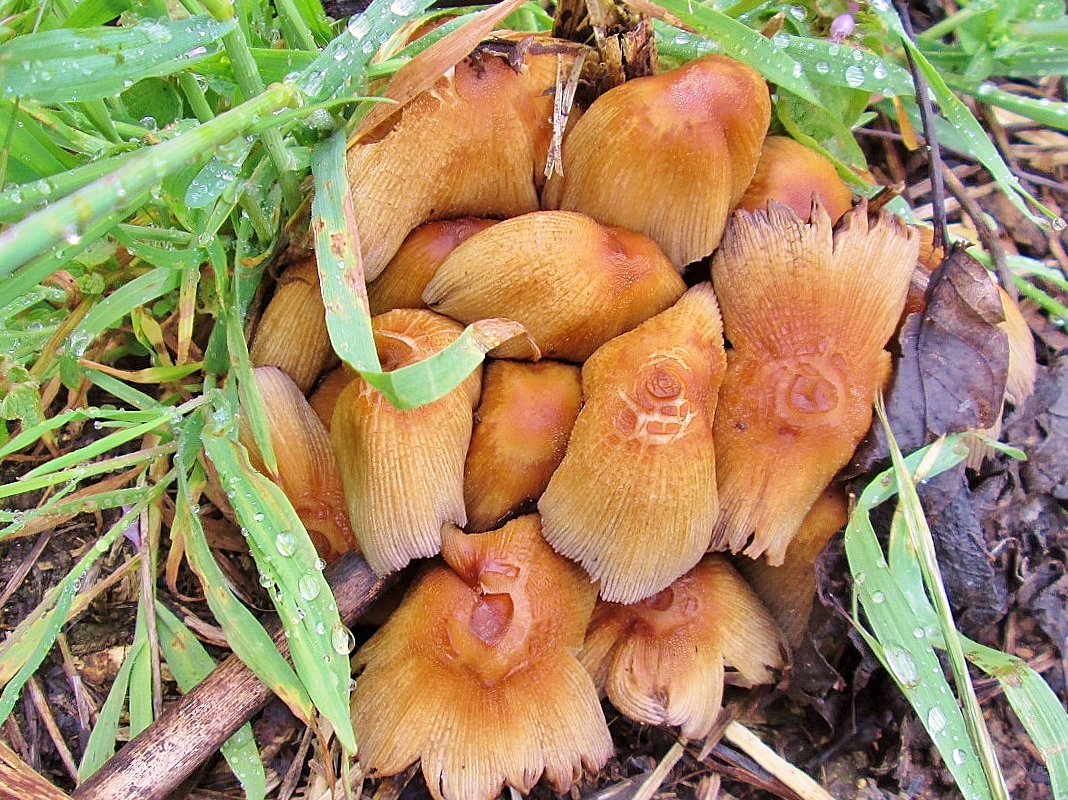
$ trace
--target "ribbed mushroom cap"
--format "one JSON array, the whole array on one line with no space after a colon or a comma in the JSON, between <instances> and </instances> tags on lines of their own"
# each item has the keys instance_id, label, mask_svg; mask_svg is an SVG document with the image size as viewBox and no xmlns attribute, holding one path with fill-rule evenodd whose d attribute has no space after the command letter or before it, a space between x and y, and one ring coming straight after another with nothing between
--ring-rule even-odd
<instances>
[{"instance_id":1,"label":"ribbed mushroom cap","mask_svg":"<svg viewBox=\"0 0 1068 800\"><path fill-rule=\"evenodd\" d=\"M472 410L478 401L481 367L447 395L432 403L407 411L396 410L379 391L358 376L342 391L335 406L330 434L343 482L349 518L368 564L381 576L402 568L413 558L432 556L440 550L440 531L443 523L466 524L463 500L463 467L471 434ZM382 367L386 372L420 361L445 348L463 332L460 324L425 309L399 309L373 318L372 326Z\"/></svg>"},{"instance_id":2,"label":"ribbed mushroom cap","mask_svg":"<svg viewBox=\"0 0 1068 800\"><path fill-rule=\"evenodd\" d=\"M764 210L769 199L789 206L801 219L808 219L814 195L818 197L834 223L852 207L852 193L828 159L814 150L787 136L768 136L764 141L754 177L738 204L738 208L748 211Z\"/></svg>"},{"instance_id":3,"label":"ribbed mushroom cap","mask_svg":"<svg viewBox=\"0 0 1068 800\"><path fill-rule=\"evenodd\" d=\"M719 242L730 210L737 204L752 178L770 119L770 96L762 75L744 64L722 56L712 54L660 75L633 79L600 95L563 140L563 176L550 178L543 193L542 207L580 211L607 225L617 225L652 237L679 269L712 253Z\"/></svg>"},{"instance_id":4,"label":"ribbed mushroom cap","mask_svg":"<svg viewBox=\"0 0 1068 800\"><path fill-rule=\"evenodd\" d=\"M290 501L319 553L325 560L330 561L357 546L347 515L340 476L327 431L296 384L277 367L258 367L252 371L263 403L278 468L277 475L270 475L245 416L240 417L240 440L248 450L251 464L262 473L274 479Z\"/></svg>"},{"instance_id":5,"label":"ribbed mushroom cap","mask_svg":"<svg viewBox=\"0 0 1068 800\"><path fill-rule=\"evenodd\" d=\"M487 531L524 505L540 497L564 454L571 431L582 403L581 371L577 366L551 361L532 363L491 359L484 366L482 393L465 467L464 492L469 531Z\"/></svg>"},{"instance_id":6,"label":"ribbed mushroom cap","mask_svg":"<svg viewBox=\"0 0 1068 800\"><path fill-rule=\"evenodd\" d=\"M736 212L713 262L712 276L722 307L725 336L732 344L715 422L720 512L710 548L740 550L755 558L766 551L769 564L779 564L806 513L834 475L847 462L871 424L873 398L890 373L890 355L883 349L897 325L917 255L917 237L898 219L881 213L871 222L863 203L847 214L835 232L821 203L814 203L811 222L804 223L787 207L770 202L768 212Z\"/></svg>"},{"instance_id":7,"label":"ribbed mushroom cap","mask_svg":"<svg viewBox=\"0 0 1068 800\"><path fill-rule=\"evenodd\" d=\"M427 221L465 216L510 217L538 209L536 174L541 171L551 134L552 96L545 93L556 85L557 56L528 54L517 72L504 60L492 57L458 63L453 71L402 109L395 124L375 141L352 144L347 153L347 170L362 250L364 270L368 281L377 277L412 229Z\"/></svg>"},{"instance_id":8,"label":"ribbed mushroom cap","mask_svg":"<svg viewBox=\"0 0 1068 800\"><path fill-rule=\"evenodd\" d=\"M695 565L705 551L718 509L712 424L724 362L720 317L711 284L694 286L671 308L602 346L584 365L582 374L585 404L574 426L566 454L539 502L546 540L560 553L581 563L594 579L601 581L601 597L618 602L633 602L658 592Z\"/></svg>"},{"instance_id":9,"label":"ribbed mushroom cap","mask_svg":"<svg viewBox=\"0 0 1068 800\"><path fill-rule=\"evenodd\" d=\"M422 296L426 286L447 256L460 244L474 234L497 223L496 220L466 217L458 219L425 223L411 232L380 275L367 286L370 314L375 315L397 308L425 308Z\"/></svg>"},{"instance_id":10,"label":"ribbed mushroom cap","mask_svg":"<svg viewBox=\"0 0 1068 800\"><path fill-rule=\"evenodd\" d=\"M544 211L515 217L477 234L458 246L445 260L427 286L423 298L432 309L465 323L496 316L516 320L526 327L545 357L581 362L606 341L671 306L686 290L683 280L653 240L620 228L607 227L576 212Z\"/></svg>"},{"instance_id":11,"label":"ribbed mushroom cap","mask_svg":"<svg viewBox=\"0 0 1068 800\"><path fill-rule=\"evenodd\" d=\"M442 553L448 565L434 564L419 577L395 614L353 657L358 676L351 709L363 768L376 775L394 775L420 759L430 793L439 800L492 800L505 783L526 794L543 775L556 792L565 792L584 770L598 770L612 754L612 743L592 680L576 658L595 600L595 590L579 568L557 555L541 539L537 515L527 515L487 534L467 535L450 526L443 533Z\"/></svg>"},{"instance_id":12,"label":"ribbed mushroom cap","mask_svg":"<svg viewBox=\"0 0 1068 800\"><path fill-rule=\"evenodd\" d=\"M329 432L332 423L333 413L341 393L359 374L347 364L343 362L322 376L309 397L309 403Z\"/></svg>"},{"instance_id":13,"label":"ribbed mushroom cap","mask_svg":"<svg viewBox=\"0 0 1068 800\"><path fill-rule=\"evenodd\" d=\"M668 587L648 599L628 605L599 601L591 620L580 658L615 708L632 720L651 724L681 726L681 734L688 739L701 739L713 729L721 710L726 664L737 669L737 683L752 685L771 682L784 663L785 642L772 617L743 578L722 556L709 555Z\"/></svg>"},{"instance_id":14,"label":"ribbed mushroom cap","mask_svg":"<svg viewBox=\"0 0 1068 800\"><path fill-rule=\"evenodd\" d=\"M258 325L250 347L250 359L254 366L274 366L286 373L303 392L307 393L321 372L337 360L327 330L325 308L321 293L316 262L313 256L288 266L280 277L274 295L268 304Z\"/></svg>"},{"instance_id":15,"label":"ribbed mushroom cap","mask_svg":"<svg viewBox=\"0 0 1068 800\"><path fill-rule=\"evenodd\" d=\"M772 614L791 646L796 649L803 642L816 591L816 561L832 537L843 528L847 520L847 502L841 486L831 485L819 496L806 515L797 534L788 547L783 564L771 567L764 558L752 559L738 558L736 566Z\"/></svg>"}]
</instances>

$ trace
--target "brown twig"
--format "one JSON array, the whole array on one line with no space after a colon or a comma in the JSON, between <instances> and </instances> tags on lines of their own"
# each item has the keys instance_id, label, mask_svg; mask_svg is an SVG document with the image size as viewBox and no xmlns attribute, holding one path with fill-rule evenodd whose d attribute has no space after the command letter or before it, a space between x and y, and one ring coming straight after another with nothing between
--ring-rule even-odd
<instances>
[{"instance_id":1,"label":"brown twig","mask_svg":"<svg viewBox=\"0 0 1068 800\"><path fill-rule=\"evenodd\" d=\"M171 792L242 725L264 706L271 696L270 692L236 656L231 656L152 725L130 742L71 795L79 800L159 800ZM390 581L376 576L357 553L347 553L327 568L326 576L332 587L342 621L350 625L381 593ZM267 626L281 652L288 655L285 638L277 618L272 618Z\"/></svg>"}]
</instances>

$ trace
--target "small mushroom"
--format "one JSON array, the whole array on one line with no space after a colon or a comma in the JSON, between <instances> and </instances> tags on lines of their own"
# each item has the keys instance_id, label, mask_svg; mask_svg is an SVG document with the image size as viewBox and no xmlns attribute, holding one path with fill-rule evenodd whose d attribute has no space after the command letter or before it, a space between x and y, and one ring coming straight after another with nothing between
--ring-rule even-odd
<instances>
[{"instance_id":1,"label":"small mushroom","mask_svg":"<svg viewBox=\"0 0 1068 800\"><path fill-rule=\"evenodd\" d=\"M539 502L546 540L560 553L579 562L600 585L601 597L618 602L634 602L660 591L698 562L707 547L717 509L715 452L712 431L719 386L725 366L719 310L711 285L707 282L691 288L674 306L599 348L582 367L585 404L576 421L564 458Z\"/></svg>"},{"instance_id":2,"label":"small mushroom","mask_svg":"<svg viewBox=\"0 0 1068 800\"><path fill-rule=\"evenodd\" d=\"M769 683L784 664L785 641L770 614L740 574L722 556L708 555L687 573L650 598L628 605L599 601L591 620L580 658L615 708L632 720L649 724L679 726L686 739L701 739L709 734L720 715L727 664L737 670L731 681L746 686Z\"/></svg>"},{"instance_id":3,"label":"small mushroom","mask_svg":"<svg viewBox=\"0 0 1068 800\"><path fill-rule=\"evenodd\" d=\"M649 236L657 242L678 269L711 254L718 244L730 211L742 197L753 176L770 119L770 98L766 82L756 70L726 57L711 54L662 74L630 80L599 96L565 137L562 150L563 175L550 178L543 192L542 207L580 211L607 225L617 225Z\"/></svg>"},{"instance_id":4,"label":"small mushroom","mask_svg":"<svg viewBox=\"0 0 1068 800\"><path fill-rule=\"evenodd\" d=\"M686 291L685 283L654 241L624 229L607 227L578 212L543 211L512 218L472 236L448 255L422 295L430 308L466 324L483 318L500 317L516 320L526 328L545 357L581 362L602 344L672 305Z\"/></svg>"},{"instance_id":5,"label":"small mushroom","mask_svg":"<svg viewBox=\"0 0 1068 800\"><path fill-rule=\"evenodd\" d=\"M321 293L315 257L308 257L287 267L280 277L274 295L268 304L258 325L250 347L250 358L253 366L275 366L285 372L304 393L308 392L321 372L337 361L327 330L325 308Z\"/></svg>"},{"instance_id":6,"label":"small mushroom","mask_svg":"<svg viewBox=\"0 0 1068 800\"><path fill-rule=\"evenodd\" d=\"M466 217L427 223L413 230L379 276L367 286L370 313L376 315L397 308L426 308L422 295L425 287L446 257L461 243L476 233L498 222L494 220Z\"/></svg>"},{"instance_id":7,"label":"small mushroom","mask_svg":"<svg viewBox=\"0 0 1068 800\"><path fill-rule=\"evenodd\" d=\"M852 193L828 159L816 151L787 136L768 136L764 141L754 177L737 207L750 212L765 208L769 199L789 206L802 220L810 213L813 197L818 197L834 224L852 207Z\"/></svg>"},{"instance_id":8,"label":"small mushroom","mask_svg":"<svg viewBox=\"0 0 1068 800\"><path fill-rule=\"evenodd\" d=\"M399 112L399 119L373 134L378 138L351 144L347 154L347 170L367 281L377 277L413 228L428 221L466 216L506 218L538 209L536 175L542 170L551 135L552 89L556 83L557 57L553 54L528 54L517 68L503 59L491 57L463 61L427 91L416 97Z\"/></svg>"},{"instance_id":9,"label":"small mushroom","mask_svg":"<svg viewBox=\"0 0 1068 800\"><path fill-rule=\"evenodd\" d=\"M337 399L330 430L331 441L340 468L350 522L369 566L381 576L403 568L413 558L433 556L440 550L443 523L466 524L463 496L463 467L471 435L473 407L478 402L481 367L444 397L415 409L401 411L393 407L380 392L359 376L348 384ZM464 327L431 311L419 309L398 309L371 319L382 370L391 371L425 359L457 340Z\"/></svg>"},{"instance_id":10,"label":"small mushroom","mask_svg":"<svg viewBox=\"0 0 1068 800\"><path fill-rule=\"evenodd\" d=\"M845 525L847 518L847 503L842 487L832 484L817 499L806 515L795 538L791 541L781 565L771 567L764 558L752 559L741 558L735 563L738 569L772 614L792 648L796 649L803 642L816 591L816 562L829 541Z\"/></svg>"},{"instance_id":11,"label":"small mushroom","mask_svg":"<svg viewBox=\"0 0 1068 800\"><path fill-rule=\"evenodd\" d=\"M278 469L274 475L267 468L245 415L240 416L239 440L247 448L252 466L275 481L290 501L320 555L328 562L357 546L347 515L338 466L331 447L329 434L296 384L280 369L270 366L254 368L253 375L264 406Z\"/></svg>"},{"instance_id":12,"label":"small mushroom","mask_svg":"<svg viewBox=\"0 0 1068 800\"><path fill-rule=\"evenodd\" d=\"M581 371L577 366L545 360L534 363L490 359L484 367L482 392L464 472L464 493L470 531L484 531L493 528L509 515L540 497L564 454L570 433L582 403Z\"/></svg>"},{"instance_id":13,"label":"small mushroom","mask_svg":"<svg viewBox=\"0 0 1068 800\"><path fill-rule=\"evenodd\" d=\"M600 769L614 750L592 680L577 658L597 592L579 568L556 554L542 541L537 514L512 520L497 531L469 536L448 525L443 532L442 553L446 564L435 563L418 577L397 611L355 655L356 688L352 698L352 715L362 768L374 776L397 774L419 759L431 795L438 800L492 800L506 783L525 795L543 775L555 792L566 792L584 771Z\"/></svg>"},{"instance_id":14,"label":"small mushroom","mask_svg":"<svg viewBox=\"0 0 1068 800\"><path fill-rule=\"evenodd\" d=\"M897 218L881 213L870 221L864 202L845 215L835 231L821 203L814 202L810 222L804 222L787 207L770 201L767 212L736 212L712 264L713 283L721 300L725 337L732 343L715 422L715 433L720 511L710 549L742 550L754 558L766 552L769 564L780 564L806 513L836 473L848 461L871 424L873 399L889 375L891 362L885 347L897 324L917 257L918 237Z\"/></svg>"}]
</instances>

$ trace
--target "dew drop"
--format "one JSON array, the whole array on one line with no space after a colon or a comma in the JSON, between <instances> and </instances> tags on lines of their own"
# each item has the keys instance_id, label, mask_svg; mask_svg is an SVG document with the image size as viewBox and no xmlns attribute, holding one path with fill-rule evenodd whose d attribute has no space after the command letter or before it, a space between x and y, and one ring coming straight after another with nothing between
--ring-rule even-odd
<instances>
[{"instance_id":1,"label":"dew drop","mask_svg":"<svg viewBox=\"0 0 1068 800\"><path fill-rule=\"evenodd\" d=\"M319 596L321 590L319 581L314 578L311 574L303 574L298 581L298 592L302 598L308 601L313 600Z\"/></svg>"},{"instance_id":2,"label":"dew drop","mask_svg":"<svg viewBox=\"0 0 1068 800\"><path fill-rule=\"evenodd\" d=\"M951 757L954 763L961 765L965 763L966 759L966 754L964 750L960 748L957 748L952 751Z\"/></svg>"},{"instance_id":3,"label":"dew drop","mask_svg":"<svg viewBox=\"0 0 1068 800\"><path fill-rule=\"evenodd\" d=\"M258 512L253 515L253 520L257 522L263 522L265 518L265 514Z\"/></svg>"},{"instance_id":4,"label":"dew drop","mask_svg":"<svg viewBox=\"0 0 1068 800\"><path fill-rule=\"evenodd\" d=\"M828 74L830 70L830 66L827 61L821 60L815 66L816 70L819 74L824 75Z\"/></svg>"},{"instance_id":5,"label":"dew drop","mask_svg":"<svg viewBox=\"0 0 1068 800\"><path fill-rule=\"evenodd\" d=\"M326 566L326 561L321 558L317 558L314 565L317 570L322 571Z\"/></svg>"},{"instance_id":6,"label":"dew drop","mask_svg":"<svg viewBox=\"0 0 1068 800\"><path fill-rule=\"evenodd\" d=\"M919 683L919 672L911 655L903 648L892 646L886 649L885 653L889 668L900 683L907 687L916 687Z\"/></svg>"},{"instance_id":7,"label":"dew drop","mask_svg":"<svg viewBox=\"0 0 1068 800\"><path fill-rule=\"evenodd\" d=\"M918 639L922 639L926 637L926 633L923 627L916 627L913 631L914 638Z\"/></svg>"},{"instance_id":8,"label":"dew drop","mask_svg":"<svg viewBox=\"0 0 1068 800\"><path fill-rule=\"evenodd\" d=\"M322 636L326 634L326 625L322 622L320 622L315 625L314 632L318 635Z\"/></svg>"},{"instance_id":9,"label":"dew drop","mask_svg":"<svg viewBox=\"0 0 1068 800\"><path fill-rule=\"evenodd\" d=\"M415 10L418 4L413 0L394 0L390 7L390 11L395 15L403 17L412 14Z\"/></svg>"},{"instance_id":10,"label":"dew drop","mask_svg":"<svg viewBox=\"0 0 1068 800\"><path fill-rule=\"evenodd\" d=\"M845 69L844 76L847 84L852 88L856 88L862 85L865 79L865 74L862 67L856 65L852 65Z\"/></svg>"},{"instance_id":11,"label":"dew drop","mask_svg":"<svg viewBox=\"0 0 1068 800\"><path fill-rule=\"evenodd\" d=\"M944 730L947 723L947 719L944 712L938 706L934 706L929 710L927 718L927 726L931 735L935 735Z\"/></svg>"},{"instance_id":12,"label":"dew drop","mask_svg":"<svg viewBox=\"0 0 1068 800\"><path fill-rule=\"evenodd\" d=\"M866 573L860 573L855 576L855 582L857 585L861 585L865 582L867 578Z\"/></svg>"},{"instance_id":13,"label":"dew drop","mask_svg":"<svg viewBox=\"0 0 1068 800\"><path fill-rule=\"evenodd\" d=\"M264 572L259 572L259 584L265 588L270 588L273 584L273 579L268 573Z\"/></svg>"},{"instance_id":14,"label":"dew drop","mask_svg":"<svg viewBox=\"0 0 1068 800\"><path fill-rule=\"evenodd\" d=\"M877 590L871 594L871 598L872 602L876 604L880 604L884 602L886 598L884 592Z\"/></svg>"},{"instance_id":15,"label":"dew drop","mask_svg":"<svg viewBox=\"0 0 1068 800\"><path fill-rule=\"evenodd\" d=\"M275 538L275 546L279 554L285 557L292 556L296 549L296 541L293 533L289 531L282 531Z\"/></svg>"},{"instance_id":16,"label":"dew drop","mask_svg":"<svg viewBox=\"0 0 1068 800\"><path fill-rule=\"evenodd\" d=\"M355 646L355 639L351 631L342 623L338 622L332 627L331 634L331 644L336 653L342 655L346 655L350 653Z\"/></svg>"},{"instance_id":17,"label":"dew drop","mask_svg":"<svg viewBox=\"0 0 1068 800\"><path fill-rule=\"evenodd\" d=\"M887 77L888 73L886 65L880 62L873 67L873 77L878 80L881 80Z\"/></svg>"}]
</instances>

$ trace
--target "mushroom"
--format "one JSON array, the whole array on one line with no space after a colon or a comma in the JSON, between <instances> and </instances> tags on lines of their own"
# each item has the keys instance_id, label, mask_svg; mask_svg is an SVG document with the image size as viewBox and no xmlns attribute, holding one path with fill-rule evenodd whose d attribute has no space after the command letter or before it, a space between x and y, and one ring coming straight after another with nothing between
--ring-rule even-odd
<instances>
[{"instance_id":1,"label":"mushroom","mask_svg":"<svg viewBox=\"0 0 1068 800\"><path fill-rule=\"evenodd\" d=\"M750 211L766 208L767 200L774 200L788 206L803 220L810 213L813 197L818 197L834 224L852 207L852 193L828 159L816 151L787 136L768 136L763 143L755 175L738 204L738 208Z\"/></svg>"},{"instance_id":2,"label":"mushroom","mask_svg":"<svg viewBox=\"0 0 1068 800\"><path fill-rule=\"evenodd\" d=\"M370 311L373 316L397 308L425 308L422 296L425 287L446 257L460 244L474 234L497 223L494 219L464 218L426 223L413 230L379 276L367 286L367 292Z\"/></svg>"},{"instance_id":3,"label":"mushroom","mask_svg":"<svg viewBox=\"0 0 1068 800\"><path fill-rule=\"evenodd\" d=\"M722 308L725 336L732 346L714 423L720 508L710 548L740 550L753 557L766 552L770 565L780 564L806 513L836 473L849 459L871 424L873 398L890 373L891 362L885 346L897 326L917 256L918 237L897 218L881 213L870 221L865 202L846 214L834 232L827 213L820 202L813 202L811 222L804 222L789 208L770 201L766 212L736 212L712 263L712 277Z\"/></svg>"},{"instance_id":4,"label":"mushroom","mask_svg":"<svg viewBox=\"0 0 1068 800\"><path fill-rule=\"evenodd\" d=\"M630 605L599 601L590 623L580 659L616 709L632 720L649 724L680 726L683 738L698 739L709 735L720 714L727 663L737 671L732 682L747 686L771 682L784 664L785 642L769 612L743 578L721 555L707 555L692 569L654 596Z\"/></svg>"},{"instance_id":5,"label":"mushroom","mask_svg":"<svg viewBox=\"0 0 1068 800\"><path fill-rule=\"evenodd\" d=\"M832 484L817 499L804 518L797 534L787 549L783 563L778 566L770 566L765 559L738 559L736 566L772 614L791 647L795 649L803 642L816 591L816 562L829 541L845 525L847 518L847 503L842 487Z\"/></svg>"},{"instance_id":6,"label":"mushroom","mask_svg":"<svg viewBox=\"0 0 1068 800\"><path fill-rule=\"evenodd\" d=\"M464 472L464 492L469 531L484 531L496 526L510 514L540 497L564 454L570 433L582 403L581 371L577 366L551 361L532 363L491 359L484 366L482 391Z\"/></svg>"},{"instance_id":7,"label":"mushroom","mask_svg":"<svg viewBox=\"0 0 1068 800\"><path fill-rule=\"evenodd\" d=\"M446 564L434 563L417 578L397 611L353 657L357 680L351 707L362 767L373 776L394 775L419 759L429 790L437 800L492 800L506 783L525 795L543 775L556 792L565 792L584 770L599 770L614 750L593 682L577 658L597 593L579 568L553 552L542 539L537 514L514 519L497 531L467 536L451 525L443 531L442 554Z\"/></svg>"},{"instance_id":8,"label":"mushroom","mask_svg":"<svg viewBox=\"0 0 1068 800\"><path fill-rule=\"evenodd\" d=\"M709 55L662 74L629 80L598 97L565 137L562 150L563 176L551 176L543 192L542 207L580 211L607 225L618 225L656 240L678 269L711 254L719 243L729 212L741 198L753 176L770 119L770 95L762 75L746 65L723 56Z\"/></svg>"},{"instance_id":9,"label":"mushroom","mask_svg":"<svg viewBox=\"0 0 1068 800\"><path fill-rule=\"evenodd\" d=\"M252 340L249 355L253 366L275 366L284 371L304 393L308 392L321 372L337 361L326 325L326 315L315 258L310 256L292 264L283 271L273 296L265 309Z\"/></svg>"},{"instance_id":10,"label":"mushroom","mask_svg":"<svg viewBox=\"0 0 1068 800\"><path fill-rule=\"evenodd\" d=\"M481 232L459 245L444 261L422 294L429 307L465 324L489 317L505 317L523 324L545 357L581 362L606 341L669 307L685 292L685 283L653 240L620 228L607 227L577 212L542 211L511 218Z\"/></svg>"},{"instance_id":11,"label":"mushroom","mask_svg":"<svg viewBox=\"0 0 1068 800\"><path fill-rule=\"evenodd\" d=\"M289 500L320 555L328 562L357 546L347 515L340 475L327 431L296 384L281 369L267 366L253 369L255 383L263 402L277 464L276 474L268 470L245 414L239 418L239 439L248 451L252 466L275 481Z\"/></svg>"},{"instance_id":12,"label":"mushroom","mask_svg":"<svg viewBox=\"0 0 1068 800\"><path fill-rule=\"evenodd\" d=\"M529 52L518 67L496 56L465 60L403 108L395 122L373 132L374 140L351 143L347 155L347 169L356 221L360 233L364 271L368 281L378 276L413 228L427 221L465 216L509 217L538 209L536 178L544 162L550 140L553 99L550 90L556 85L557 55Z\"/></svg>"},{"instance_id":13,"label":"mushroom","mask_svg":"<svg viewBox=\"0 0 1068 800\"><path fill-rule=\"evenodd\" d=\"M440 550L442 523L466 524L463 500L463 467L471 434L473 408L478 401L481 367L445 396L415 409L401 411L393 407L380 392L359 376L349 383L337 399L330 429L331 442L340 468L350 522L368 564L380 576L402 568L413 558L432 556ZM431 311L419 309L399 309L372 318L372 327L383 371L391 371L425 359L457 340L464 327Z\"/></svg>"},{"instance_id":14,"label":"mushroom","mask_svg":"<svg viewBox=\"0 0 1068 800\"><path fill-rule=\"evenodd\" d=\"M576 421L564 458L539 502L546 540L560 553L581 563L600 586L601 597L618 602L633 602L659 592L698 562L706 549L718 508L712 422L725 364L719 310L711 285L707 282L691 288L674 306L600 347L583 366L582 376L585 404Z\"/></svg>"}]
</instances>

